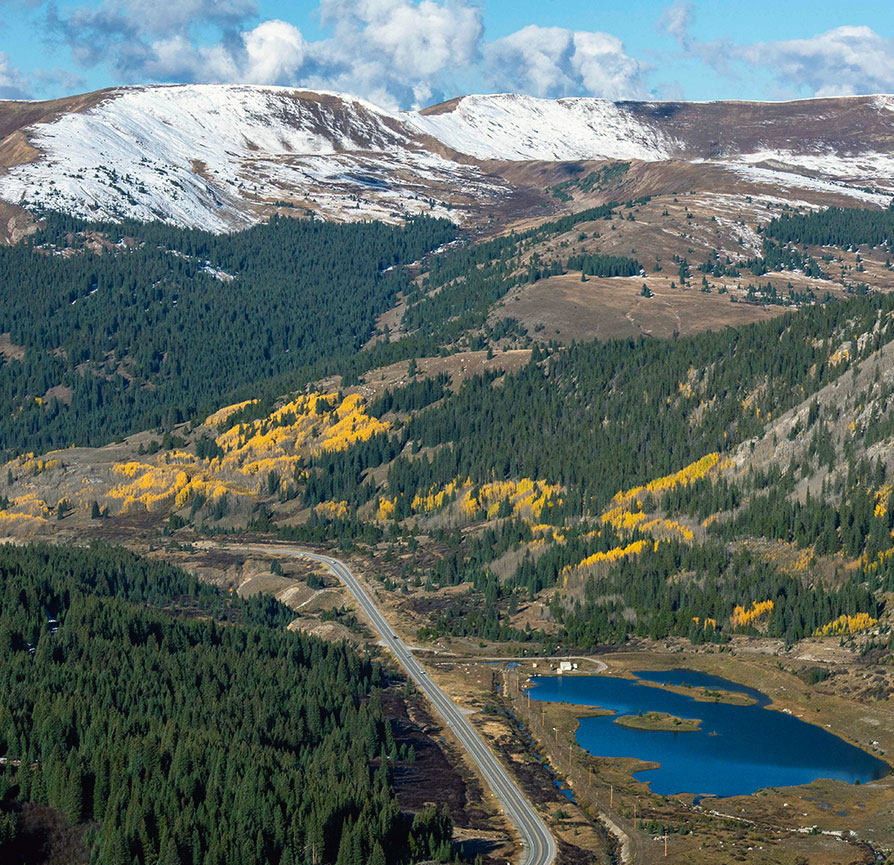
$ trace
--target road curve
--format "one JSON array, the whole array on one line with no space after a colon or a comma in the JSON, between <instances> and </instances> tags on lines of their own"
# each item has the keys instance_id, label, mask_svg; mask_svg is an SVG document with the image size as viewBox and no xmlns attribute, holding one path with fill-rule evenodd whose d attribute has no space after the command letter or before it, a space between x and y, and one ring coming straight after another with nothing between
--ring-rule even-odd
<instances>
[{"instance_id":1,"label":"road curve","mask_svg":"<svg viewBox=\"0 0 894 865\"><path fill-rule=\"evenodd\" d=\"M324 564L344 583L384 642L416 685L425 695L479 768L488 785L522 838L523 850L521 865L552 865L557 855L555 839L530 802L456 704L429 677L422 666L393 631L375 603L349 568L338 559L290 547L275 545L252 545L241 549L262 553L310 559Z\"/></svg>"}]
</instances>

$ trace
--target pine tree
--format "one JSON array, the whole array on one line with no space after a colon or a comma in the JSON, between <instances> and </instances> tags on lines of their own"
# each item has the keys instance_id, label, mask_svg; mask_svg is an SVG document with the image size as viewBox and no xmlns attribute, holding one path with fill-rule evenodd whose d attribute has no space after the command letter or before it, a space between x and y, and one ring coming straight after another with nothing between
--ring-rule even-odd
<instances>
[{"instance_id":1,"label":"pine tree","mask_svg":"<svg viewBox=\"0 0 894 865\"><path fill-rule=\"evenodd\" d=\"M380 842L376 841L372 849L369 862L369 865L387 865L387 862L384 851Z\"/></svg>"},{"instance_id":2,"label":"pine tree","mask_svg":"<svg viewBox=\"0 0 894 865\"><path fill-rule=\"evenodd\" d=\"M164 844L160 855L158 859L158 865L181 865L181 862L176 843L173 838L169 837Z\"/></svg>"},{"instance_id":3,"label":"pine tree","mask_svg":"<svg viewBox=\"0 0 894 865\"><path fill-rule=\"evenodd\" d=\"M65 776L60 805L63 812L72 825L76 825L81 822L83 814L83 788L80 770L76 769Z\"/></svg>"}]
</instances>

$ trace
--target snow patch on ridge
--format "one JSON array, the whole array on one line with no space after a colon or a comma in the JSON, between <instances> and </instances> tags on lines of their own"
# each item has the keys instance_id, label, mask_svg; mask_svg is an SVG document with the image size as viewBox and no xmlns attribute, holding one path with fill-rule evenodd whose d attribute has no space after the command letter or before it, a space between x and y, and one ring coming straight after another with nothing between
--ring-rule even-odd
<instances>
[{"instance_id":1,"label":"snow patch on ridge","mask_svg":"<svg viewBox=\"0 0 894 865\"><path fill-rule=\"evenodd\" d=\"M592 98L570 98L550 100L512 94L466 96L450 111L438 114L407 113L408 121L422 132L429 134L455 150L480 159L562 161L584 159L632 159L650 161L669 159L682 147L651 126L642 123L622 107L607 100Z\"/></svg>"},{"instance_id":2,"label":"snow patch on ridge","mask_svg":"<svg viewBox=\"0 0 894 865\"><path fill-rule=\"evenodd\" d=\"M824 153L798 153L788 150L762 150L739 156L735 161L750 165L762 163L777 163L825 176L853 181L877 181L882 179L894 184L894 155L875 151L868 151L857 154L840 154L830 148Z\"/></svg>"},{"instance_id":3,"label":"snow patch on ridge","mask_svg":"<svg viewBox=\"0 0 894 865\"><path fill-rule=\"evenodd\" d=\"M436 155L420 151L413 142L414 133L399 117L353 97L269 87L201 85L125 88L89 111L67 114L52 122L31 127L31 141L44 157L16 167L0 178L0 197L14 203L61 210L83 218L160 220L220 232L257 222L255 210L265 203L305 198L326 216L351 219L370 218L396 219L414 213L448 216L447 209L420 199L428 180L437 175L455 173L457 165ZM474 169L463 167L457 182L469 181ZM400 183L392 183L392 174L404 172Z\"/></svg>"},{"instance_id":4,"label":"snow patch on ridge","mask_svg":"<svg viewBox=\"0 0 894 865\"><path fill-rule=\"evenodd\" d=\"M861 202L886 207L891 201L891 195L869 191L832 179L808 176L797 173L771 169L745 163L716 163L749 181L769 184L788 189L799 189L822 193L845 196Z\"/></svg>"}]
</instances>

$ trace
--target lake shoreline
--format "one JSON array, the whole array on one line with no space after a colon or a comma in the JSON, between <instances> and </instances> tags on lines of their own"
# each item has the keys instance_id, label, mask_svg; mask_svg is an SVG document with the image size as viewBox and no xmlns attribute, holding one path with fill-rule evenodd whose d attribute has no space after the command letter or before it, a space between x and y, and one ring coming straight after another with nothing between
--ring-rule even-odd
<instances>
[{"instance_id":1,"label":"lake shoreline","mask_svg":"<svg viewBox=\"0 0 894 865\"><path fill-rule=\"evenodd\" d=\"M652 791L660 795L708 795L722 798L751 794L761 789L800 786L822 778L865 783L885 776L891 768L876 756L815 725L781 711L764 712L772 703L764 693L714 675L686 669L628 671L628 676L540 676L531 679L530 699L534 702L562 703L567 710L577 706L591 710L580 714L574 735L578 745L594 757L637 762L642 767L633 771L634 780L647 783ZM690 732L693 736L667 737L666 732ZM638 776L641 771L649 771L648 781Z\"/></svg>"}]
</instances>

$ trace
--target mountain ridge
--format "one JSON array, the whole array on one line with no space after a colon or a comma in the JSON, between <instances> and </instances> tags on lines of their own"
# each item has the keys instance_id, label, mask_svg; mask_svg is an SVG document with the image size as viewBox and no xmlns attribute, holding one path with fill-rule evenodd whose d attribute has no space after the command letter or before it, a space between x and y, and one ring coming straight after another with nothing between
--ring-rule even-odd
<instances>
[{"instance_id":1,"label":"mountain ridge","mask_svg":"<svg viewBox=\"0 0 894 865\"><path fill-rule=\"evenodd\" d=\"M0 201L29 212L54 209L85 218L154 220L219 232L236 230L266 219L272 212L308 212L334 220L382 219L393 223L424 212L470 226L562 210L549 193L550 180L524 176L526 166L542 163L546 174L576 171L578 163L625 161L717 167L728 173L727 184L785 187L883 206L894 191L894 97L884 95L765 103L614 102L590 97L548 100L516 94L468 95L418 111L393 112L346 93L250 85L169 85L119 87L48 102L0 102Z\"/></svg>"}]
</instances>

